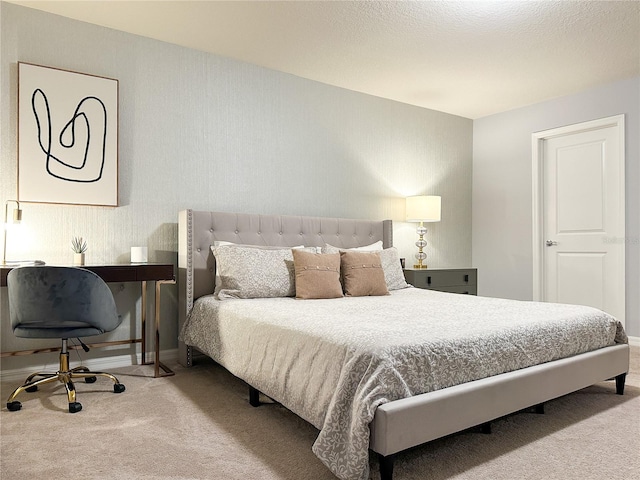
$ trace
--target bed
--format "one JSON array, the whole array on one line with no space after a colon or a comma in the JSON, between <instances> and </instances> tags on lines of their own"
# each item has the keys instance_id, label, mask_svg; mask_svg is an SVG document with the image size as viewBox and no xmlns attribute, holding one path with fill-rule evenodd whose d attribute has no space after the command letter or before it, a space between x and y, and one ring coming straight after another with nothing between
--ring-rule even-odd
<instances>
[{"instance_id":1,"label":"bed","mask_svg":"<svg viewBox=\"0 0 640 480\"><path fill-rule=\"evenodd\" d=\"M622 395L629 362L629 350L622 326L611 317L588 308L465 296L407 288L396 288L387 295L306 301L288 297L222 301L212 295L215 288L215 262L211 247L217 242L277 247L322 247L328 244L345 250L381 242L386 251L392 251L392 221L373 221L311 217L272 216L186 210L179 213L179 308L181 339L179 346L181 364L192 366L195 346L250 385L250 403L257 406L259 391L271 397L321 430L312 451L341 479L367 479L369 449L379 455L381 479L391 480L395 453L470 427L487 424L495 419L536 405L540 412L544 402L607 379L616 378L616 392ZM408 334L414 323L401 324L426 316L454 322L452 327L438 327L421 322L416 334ZM492 339L508 338L509 355L479 346L492 343L477 335L490 335ZM367 321L371 316L391 319L398 315L401 327ZM457 330L457 340L440 337L441 329ZM513 326L503 323L504 312L519 320ZM447 351L453 365L438 357L440 349ZM575 330L559 330L558 323L570 323ZM369 312L359 325L355 319L360 311ZM557 341L551 348L544 346L548 338ZM210 313L215 311L215 320L209 320ZM480 310L483 318L474 318Z\"/></svg>"}]
</instances>

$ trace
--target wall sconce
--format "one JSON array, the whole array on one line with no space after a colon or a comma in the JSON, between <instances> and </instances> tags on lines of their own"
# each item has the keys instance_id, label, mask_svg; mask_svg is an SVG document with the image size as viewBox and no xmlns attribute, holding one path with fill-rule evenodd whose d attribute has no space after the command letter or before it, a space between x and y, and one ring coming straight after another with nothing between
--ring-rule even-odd
<instances>
[{"instance_id":1,"label":"wall sconce","mask_svg":"<svg viewBox=\"0 0 640 480\"><path fill-rule=\"evenodd\" d=\"M20 224L22 217L22 211L20 208L20 203L16 200L7 200L5 203L5 211L3 228L4 232L3 253L2 261L2 265L6 265L7 233L10 224L8 212L9 212L9 203L15 203L17 208L13 210L12 220L11 224Z\"/></svg>"},{"instance_id":2,"label":"wall sconce","mask_svg":"<svg viewBox=\"0 0 640 480\"><path fill-rule=\"evenodd\" d=\"M426 222L439 222L441 219L441 196L414 196L406 198L406 222L420 222L417 231L419 239L415 244L418 248L418 252L414 257L419 261L413 267L420 270L428 267L423 263L427 256L422 250L428 244L424 239L427 230L423 223Z\"/></svg>"}]
</instances>

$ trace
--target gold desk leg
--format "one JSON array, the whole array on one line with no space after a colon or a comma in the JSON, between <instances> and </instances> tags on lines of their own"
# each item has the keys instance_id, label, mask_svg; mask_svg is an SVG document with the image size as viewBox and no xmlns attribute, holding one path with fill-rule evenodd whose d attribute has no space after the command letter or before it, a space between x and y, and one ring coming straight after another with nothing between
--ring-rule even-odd
<instances>
[{"instance_id":1,"label":"gold desk leg","mask_svg":"<svg viewBox=\"0 0 640 480\"><path fill-rule=\"evenodd\" d=\"M154 377L175 375L175 373L169 368L161 362L159 357L160 347L160 298L161 286L165 284L176 284L175 280L160 280L156 281L155 304L155 350L154 373ZM165 372L161 374L159 371L160 368Z\"/></svg>"},{"instance_id":2,"label":"gold desk leg","mask_svg":"<svg viewBox=\"0 0 640 480\"><path fill-rule=\"evenodd\" d=\"M142 365L154 365L154 377L168 376L176 374L172 370L161 362L159 357L160 343L160 337L159 333L160 327L160 298L161 286L164 284L176 284L175 280L157 280L155 283L155 352L153 361L147 361L146 334L147 282L142 280L141 285L142 290L141 299L141 323ZM165 373L159 373L161 368Z\"/></svg>"},{"instance_id":3,"label":"gold desk leg","mask_svg":"<svg viewBox=\"0 0 640 480\"><path fill-rule=\"evenodd\" d=\"M147 282L142 280L141 285L141 361L144 366L148 364L146 356L146 331L147 297Z\"/></svg>"}]
</instances>

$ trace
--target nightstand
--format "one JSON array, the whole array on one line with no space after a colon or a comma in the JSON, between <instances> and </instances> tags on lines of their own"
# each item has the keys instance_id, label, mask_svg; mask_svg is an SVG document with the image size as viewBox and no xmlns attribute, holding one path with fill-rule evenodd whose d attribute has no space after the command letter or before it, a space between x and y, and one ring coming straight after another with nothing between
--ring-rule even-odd
<instances>
[{"instance_id":1,"label":"nightstand","mask_svg":"<svg viewBox=\"0 0 640 480\"><path fill-rule=\"evenodd\" d=\"M477 295L477 268L448 269L444 268L412 269L408 268L403 270L406 281L415 287L420 288L440 291L454 293Z\"/></svg>"}]
</instances>

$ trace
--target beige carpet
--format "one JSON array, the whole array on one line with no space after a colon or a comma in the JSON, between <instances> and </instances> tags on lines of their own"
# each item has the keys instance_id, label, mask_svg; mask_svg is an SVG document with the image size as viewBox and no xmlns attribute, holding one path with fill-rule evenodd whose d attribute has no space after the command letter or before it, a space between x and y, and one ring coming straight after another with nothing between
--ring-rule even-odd
<instances>
[{"instance_id":1,"label":"beige carpet","mask_svg":"<svg viewBox=\"0 0 640 480\"><path fill-rule=\"evenodd\" d=\"M41 391L20 396L24 407L18 412L8 412L5 407L6 398L16 385L2 384L0 475L2 480L47 478L88 479L211 479L319 480L335 478L310 451L317 433L315 429L277 404L253 408L249 406L246 385L212 362L204 362L190 369L176 368L176 376L157 379L149 378L151 367L129 367L113 371L128 388L124 394L113 394L111 385L101 378L95 385L78 383L78 399L83 405L83 412L67 414L66 395L62 387L46 387ZM613 478L640 479L640 349L635 347L632 354L632 366L624 396L615 395L614 382L605 382L548 403L545 415L521 413L494 422L491 436L469 431L432 442L398 456L394 478L398 480L478 480L563 479L596 480ZM377 460L372 454L370 478L379 479Z\"/></svg>"}]
</instances>

